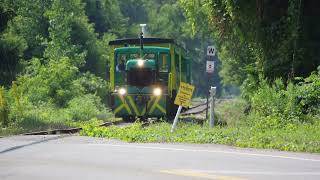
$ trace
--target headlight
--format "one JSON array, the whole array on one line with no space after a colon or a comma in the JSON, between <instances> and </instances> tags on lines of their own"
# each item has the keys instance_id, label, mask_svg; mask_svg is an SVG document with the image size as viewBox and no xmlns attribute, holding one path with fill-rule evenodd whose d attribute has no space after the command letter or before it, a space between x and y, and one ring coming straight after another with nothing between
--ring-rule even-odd
<instances>
[{"instance_id":1,"label":"headlight","mask_svg":"<svg viewBox=\"0 0 320 180\"><path fill-rule=\"evenodd\" d=\"M160 88L156 88L153 90L153 94L156 96L160 96L162 94L162 90Z\"/></svg>"},{"instance_id":2,"label":"headlight","mask_svg":"<svg viewBox=\"0 0 320 180\"><path fill-rule=\"evenodd\" d=\"M144 64L144 60L140 60L142 59L138 60L138 62L137 63L139 67L142 67Z\"/></svg>"},{"instance_id":3,"label":"headlight","mask_svg":"<svg viewBox=\"0 0 320 180\"><path fill-rule=\"evenodd\" d=\"M119 94L121 95L125 95L126 93L126 89L122 88L121 87L118 91Z\"/></svg>"}]
</instances>

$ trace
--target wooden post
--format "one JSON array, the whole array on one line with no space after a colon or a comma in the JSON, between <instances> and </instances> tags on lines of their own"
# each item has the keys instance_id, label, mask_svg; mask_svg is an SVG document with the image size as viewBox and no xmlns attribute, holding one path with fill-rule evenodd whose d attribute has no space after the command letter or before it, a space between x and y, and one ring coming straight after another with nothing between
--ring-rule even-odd
<instances>
[{"instance_id":1,"label":"wooden post","mask_svg":"<svg viewBox=\"0 0 320 180\"><path fill-rule=\"evenodd\" d=\"M211 87L210 90L211 101L210 106L210 120L209 122L210 128L214 127L214 109L215 101L216 87Z\"/></svg>"}]
</instances>

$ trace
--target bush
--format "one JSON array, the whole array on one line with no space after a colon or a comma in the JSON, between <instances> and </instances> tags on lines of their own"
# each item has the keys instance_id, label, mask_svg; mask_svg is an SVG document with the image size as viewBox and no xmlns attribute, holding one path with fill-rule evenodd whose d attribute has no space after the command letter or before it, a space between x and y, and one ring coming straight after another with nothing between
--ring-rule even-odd
<instances>
[{"instance_id":1,"label":"bush","mask_svg":"<svg viewBox=\"0 0 320 180\"><path fill-rule=\"evenodd\" d=\"M311 113L315 115L318 114L319 116L320 112L320 65L319 68L319 72L317 73L313 73L307 78L298 84L299 94L298 100L304 114Z\"/></svg>"},{"instance_id":2,"label":"bush","mask_svg":"<svg viewBox=\"0 0 320 180\"><path fill-rule=\"evenodd\" d=\"M258 90L253 94L251 99L252 111L250 115L250 119L252 123L262 128L280 128L290 124L313 123L319 119L320 97L320 77L319 73L313 73L312 75L300 82L296 84L290 82L287 86L280 80L282 79L277 79L271 87L266 80L261 81Z\"/></svg>"},{"instance_id":3,"label":"bush","mask_svg":"<svg viewBox=\"0 0 320 180\"><path fill-rule=\"evenodd\" d=\"M101 102L100 98L91 94L87 94L87 95L80 96L72 99L72 100L68 102L68 106L66 110L69 113L73 120L77 121L82 120L82 121L86 120L90 120L91 118L98 117L104 117L102 116L106 114L106 109Z\"/></svg>"},{"instance_id":4,"label":"bush","mask_svg":"<svg viewBox=\"0 0 320 180\"><path fill-rule=\"evenodd\" d=\"M2 87L0 87L0 128L3 127L4 127L8 126L9 122L8 113L8 107L6 95L5 96L6 92L5 89Z\"/></svg>"},{"instance_id":5,"label":"bush","mask_svg":"<svg viewBox=\"0 0 320 180\"><path fill-rule=\"evenodd\" d=\"M107 114L105 106L101 103L101 99L98 95L104 97L107 92L107 83L103 80L89 73L81 73L76 66L72 65L70 58L62 58L57 61L50 60L48 63L43 63L44 60L36 59L31 60L25 69L24 74L17 78L17 82L13 82L12 86L8 93L8 118L10 122L8 125L15 128L20 128L29 130L44 129L58 127L64 127L74 121L86 121L95 118L101 118L106 119ZM3 111L3 100L0 99L0 116ZM2 97L0 91L0 98Z\"/></svg>"},{"instance_id":6,"label":"bush","mask_svg":"<svg viewBox=\"0 0 320 180\"><path fill-rule=\"evenodd\" d=\"M86 73L81 74L80 78L78 78L75 82L85 89L85 93L88 94L93 94L101 98L101 101L106 103L107 101L107 95L110 89L109 85L110 85L109 83L99 77L96 76L88 72Z\"/></svg>"},{"instance_id":7,"label":"bush","mask_svg":"<svg viewBox=\"0 0 320 180\"><path fill-rule=\"evenodd\" d=\"M76 97L84 93L85 89L80 84L76 82L79 72L78 68L72 65L70 58L62 58L58 61L50 61L46 64L42 64L39 59L33 59L27 67L25 74L19 77L18 80L19 89L23 95L28 97L28 100L34 104L40 104L43 102L48 102L53 103L60 107L64 107L67 103L70 100L74 97Z\"/></svg>"}]
</instances>

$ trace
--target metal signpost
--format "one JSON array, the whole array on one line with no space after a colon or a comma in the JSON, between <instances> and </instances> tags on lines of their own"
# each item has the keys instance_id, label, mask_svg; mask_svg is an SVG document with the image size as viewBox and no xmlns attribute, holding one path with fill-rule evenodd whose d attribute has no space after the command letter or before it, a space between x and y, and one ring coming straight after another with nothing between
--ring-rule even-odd
<instances>
[{"instance_id":1,"label":"metal signpost","mask_svg":"<svg viewBox=\"0 0 320 180\"><path fill-rule=\"evenodd\" d=\"M171 130L171 132L174 132L174 130L177 124L178 120L178 118L182 109L182 107L189 107L191 102L192 95L194 90L194 86L191 85L183 82L180 82L180 85L178 93L175 99L174 104L179 105L179 107L175 117L174 120Z\"/></svg>"},{"instance_id":2,"label":"metal signpost","mask_svg":"<svg viewBox=\"0 0 320 180\"><path fill-rule=\"evenodd\" d=\"M214 61L209 59L211 58L209 57L211 57L215 56L216 52L215 47L213 46L208 46L207 49L207 53L208 59L206 64L207 80L207 89L208 87L207 96L206 115L206 119L208 119L208 114L209 98L209 82L210 78L209 80L210 74L212 74L214 71Z\"/></svg>"}]
</instances>

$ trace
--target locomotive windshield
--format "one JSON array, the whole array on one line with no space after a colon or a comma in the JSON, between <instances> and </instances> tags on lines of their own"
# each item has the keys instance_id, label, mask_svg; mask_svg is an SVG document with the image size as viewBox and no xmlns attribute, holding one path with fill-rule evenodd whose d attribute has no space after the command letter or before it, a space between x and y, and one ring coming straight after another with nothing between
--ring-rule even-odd
<instances>
[{"instance_id":1,"label":"locomotive windshield","mask_svg":"<svg viewBox=\"0 0 320 180\"><path fill-rule=\"evenodd\" d=\"M127 73L127 81L128 85L135 86L148 86L154 83L155 81L155 72L152 70L148 68L136 68L129 70Z\"/></svg>"}]
</instances>

